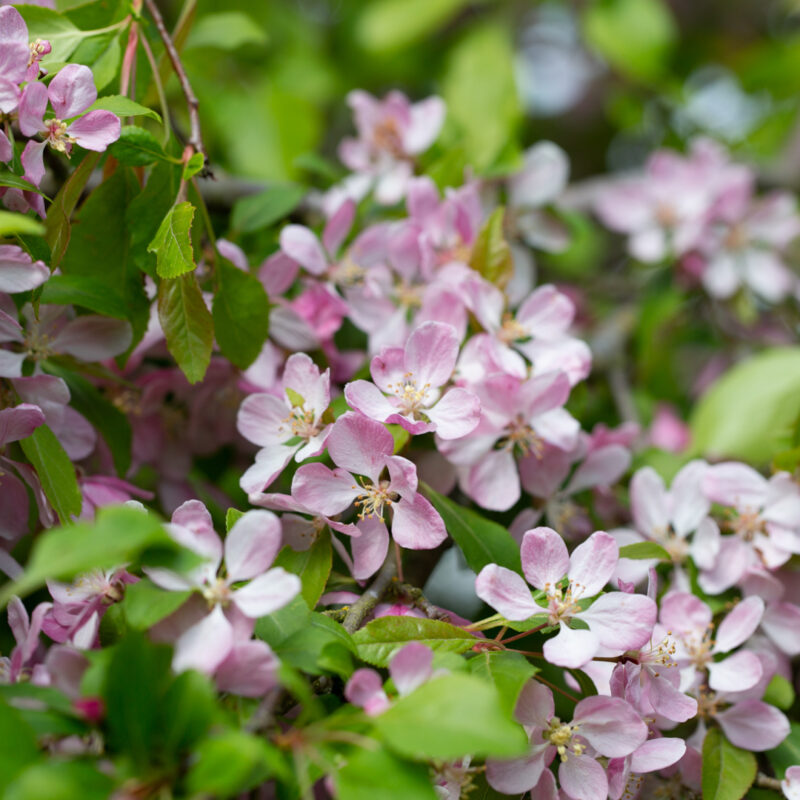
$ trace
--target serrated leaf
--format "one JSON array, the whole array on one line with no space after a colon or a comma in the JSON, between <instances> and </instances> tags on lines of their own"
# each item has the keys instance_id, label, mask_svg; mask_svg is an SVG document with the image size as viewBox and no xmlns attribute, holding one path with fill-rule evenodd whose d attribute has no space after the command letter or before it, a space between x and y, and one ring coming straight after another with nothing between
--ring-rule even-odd
<instances>
[{"instance_id":1,"label":"serrated leaf","mask_svg":"<svg viewBox=\"0 0 800 800\"><path fill-rule=\"evenodd\" d=\"M205 156L199 152L195 152L186 163L183 170L183 180L188 181L202 170L205 164Z\"/></svg>"},{"instance_id":2,"label":"serrated leaf","mask_svg":"<svg viewBox=\"0 0 800 800\"><path fill-rule=\"evenodd\" d=\"M213 301L212 309L216 339L222 353L234 364L243 369L251 365L261 352L269 330L269 302L263 286L255 276L238 269L223 259L219 259L217 267L218 288Z\"/></svg>"},{"instance_id":3,"label":"serrated leaf","mask_svg":"<svg viewBox=\"0 0 800 800\"><path fill-rule=\"evenodd\" d=\"M97 99L88 110L90 111L98 109L111 111L121 118L127 117L142 116L152 118L161 123L161 117L157 112L130 99L121 95L110 95Z\"/></svg>"},{"instance_id":4,"label":"serrated leaf","mask_svg":"<svg viewBox=\"0 0 800 800\"><path fill-rule=\"evenodd\" d=\"M234 231L245 233L251 233L271 225L286 216L295 209L306 194L306 188L297 184L288 183L284 184L275 184L263 192L238 199L234 205L231 218L231 225Z\"/></svg>"},{"instance_id":5,"label":"serrated leaf","mask_svg":"<svg viewBox=\"0 0 800 800\"><path fill-rule=\"evenodd\" d=\"M159 161L175 161L172 157L168 155L154 135L147 130L137 126L122 126L120 138L109 147L109 151L120 163L130 166L147 166Z\"/></svg>"},{"instance_id":6,"label":"serrated leaf","mask_svg":"<svg viewBox=\"0 0 800 800\"><path fill-rule=\"evenodd\" d=\"M493 212L480 231L473 246L470 262L470 266L484 278L500 288L504 288L513 274L513 260L510 248L505 238L504 231L504 210L501 206Z\"/></svg>"},{"instance_id":7,"label":"serrated leaf","mask_svg":"<svg viewBox=\"0 0 800 800\"><path fill-rule=\"evenodd\" d=\"M30 464L35 468L45 494L62 523L66 523L80 513L82 499L76 476L75 469L69 457L56 437L47 425L41 425L28 437L19 442Z\"/></svg>"},{"instance_id":8,"label":"serrated leaf","mask_svg":"<svg viewBox=\"0 0 800 800\"><path fill-rule=\"evenodd\" d=\"M449 533L461 550L470 568L477 573L487 564L494 563L521 573L520 550L517 544L505 528L474 511L457 504L425 484L420 484L420 490L430 501L441 516Z\"/></svg>"},{"instance_id":9,"label":"serrated leaf","mask_svg":"<svg viewBox=\"0 0 800 800\"><path fill-rule=\"evenodd\" d=\"M163 279L158 288L158 313L169 351L190 383L196 383L202 379L210 362L214 336L212 317L206 306L194 275L190 273L174 279Z\"/></svg>"},{"instance_id":10,"label":"serrated leaf","mask_svg":"<svg viewBox=\"0 0 800 800\"><path fill-rule=\"evenodd\" d=\"M475 756L513 757L523 755L528 747L528 739L520 725L501 709L501 701L494 686L485 681L463 673L454 673L429 680L409 695L397 699L392 706L376 718L375 729L379 736L396 752L411 758L452 760L467 755Z\"/></svg>"},{"instance_id":11,"label":"serrated leaf","mask_svg":"<svg viewBox=\"0 0 800 800\"><path fill-rule=\"evenodd\" d=\"M651 559L655 559L667 561L671 561L671 557L664 547L653 541L642 541L622 546L619 550L619 557L638 560Z\"/></svg>"},{"instance_id":12,"label":"serrated leaf","mask_svg":"<svg viewBox=\"0 0 800 800\"><path fill-rule=\"evenodd\" d=\"M741 800L754 781L757 769L756 757L753 753L734 746L725 737L720 729L712 728L707 733L703 744L702 787L703 800Z\"/></svg>"},{"instance_id":13,"label":"serrated leaf","mask_svg":"<svg viewBox=\"0 0 800 800\"><path fill-rule=\"evenodd\" d=\"M419 641L437 652L463 653L472 648L477 640L472 634L449 623L439 620L406 616L384 616L370 622L353 635L352 639L357 648L359 658L375 666L386 667L395 651L411 641Z\"/></svg>"},{"instance_id":14,"label":"serrated leaf","mask_svg":"<svg viewBox=\"0 0 800 800\"><path fill-rule=\"evenodd\" d=\"M191 229L195 208L190 202L184 201L172 207L161 223L155 236L148 247L148 251L156 254L158 275L163 278L175 278L196 268L191 238Z\"/></svg>"}]
</instances>

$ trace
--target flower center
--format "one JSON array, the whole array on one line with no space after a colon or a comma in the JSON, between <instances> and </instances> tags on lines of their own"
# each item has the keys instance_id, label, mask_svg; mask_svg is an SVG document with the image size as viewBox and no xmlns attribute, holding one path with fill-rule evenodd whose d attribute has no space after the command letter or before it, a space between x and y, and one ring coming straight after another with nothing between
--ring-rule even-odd
<instances>
[{"instance_id":1,"label":"flower center","mask_svg":"<svg viewBox=\"0 0 800 800\"><path fill-rule=\"evenodd\" d=\"M376 517L382 522L384 506L391 506L398 496L390 490L390 483L386 479L374 484L361 483L363 491L357 498L354 504L360 509L358 515L359 519L371 518ZM353 485L354 489L359 487Z\"/></svg>"},{"instance_id":2,"label":"flower center","mask_svg":"<svg viewBox=\"0 0 800 800\"><path fill-rule=\"evenodd\" d=\"M332 281L338 285L348 287L359 286L363 284L366 271L364 268L357 264L348 256L334 266L330 267L330 276Z\"/></svg>"},{"instance_id":3,"label":"flower center","mask_svg":"<svg viewBox=\"0 0 800 800\"><path fill-rule=\"evenodd\" d=\"M38 324L34 323L31 327L24 341L24 347L30 357L35 360L43 360L53 355L53 351L51 347L51 340L48 335L40 331Z\"/></svg>"},{"instance_id":4,"label":"flower center","mask_svg":"<svg viewBox=\"0 0 800 800\"><path fill-rule=\"evenodd\" d=\"M431 387L429 382L418 388L417 383L413 376L413 373L409 372L403 376L402 381L394 385L387 383L387 388L391 389L398 398L400 403L400 408L403 414L414 416L419 409L426 406L427 393Z\"/></svg>"},{"instance_id":5,"label":"flower center","mask_svg":"<svg viewBox=\"0 0 800 800\"><path fill-rule=\"evenodd\" d=\"M36 38L38 39L29 43L29 58L28 67L32 66L35 62L39 61L43 56L48 55L51 51L51 45L49 41Z\"/></svg>"},{"instance_id":6,"label":"flower center","mask_svg":"<svg viewBox=\"0 0 800 800\"><path fill-rule=\"evenodd\" d=\"M389 152L397 158L402 158L405 154L403 147L400 131L396 119L389 117L384 119L375 126L372 133L373 144L376 149Z\"/></svg>"},{"instance_id":7,"label":"flower center","mask_svg":"<svg viewBox=\"0 0 800 800\"><path fill-rule=\"evenodd\" d=\"M676 645L671 635L671 631L668 631L662 641L655 645L651 643L648 650L643 649L640 653L639 660L640 664L646 664L668 668L677 666L677 663L672 659L676 651ZM655 673L657 677L659 673Z\"/></svg>"},{"instance_id":8,"label":"flower center","mask_svg":"<svg viewBox=\"0 0 800 800\"><path fill-rule=\"evenodd\" d=\"M752 542L758 534L766 534L765 522L760 516L758 512L748 509L739 514L736 518L730 521L729 525L733 532L742 538L745 542Z\"/></svg>"},{"instance_id":9,"label":"flower center","mask_svg":"<svg viewBox=\"0 0 800 800\"><path fill-rule=\"evenodd\" d=\"M298 406L294 406L291 410L290 414L283 420L279 431L283 432L285 429L283 425L288 424L292 435L307 441L319 434L319 428L313 410L306 410Z\"/></svg>"},{"instance_id":10,"label":"flower center","mask_svg":"<svg viewBox=\"0 0 800 800\"><path fill-rule=\"evenodd\" d=\"M713 625L710 625L703 633L701 637L696 636L684 637L684 644L687 650L691 660L695 667L699 669L704 669L712 659L712 649L715 643L712 637L713 633Z\"/></svg>"},{"instance_id":11,"label":"flower center","mask_svg":"<svg viewBox=\"0 0 800 800\"><path fill-rule=\"evenodd\" d=\"M571 618L581 610L577 600L581 596L583 588L581 584L570 582L564 590L558 586L553 586L549 583L545 584L544 591L548 598L549 624L555 625L562 621L568 623Z\"/></svg>"},{"instance_id":12,"label":"flower center","mask_svg":"<svg viewBox=\"0 0 800 800\"><path fill-rule=\"evenodd\" d=\"M544 442L531 426L519 417L506 426L507 434L505 439L500 440L499 444L501 449L517 449L522 456L534 455L538 460L544 456Z\"/></svg>"},{"instance_id":13,"label":"flower center","mask_svg":"<svg viewBox=\"0 0 800 800\"><path fill-rule=\"evenodd\" d=\"M741 225L732 225L726 234L723 245L727 250L740 250L747 246L749 239L746 229Z\"/></svg>"},{"instance_id":14,"label":"flower center","mask_svg":"<svg viewBox=\"0 0 800 800\"><path fill-rule=\"evenodd\" d=\"M231 597L231 591L227 582L222 578L217 577L213 582L205 586L202 593L210 608L219 605L225 607L230 603Z\"/></svg>"},{"instance_id":15,"label":"flower center","mask_svg":"<svg viewBox=\"0 0 800 800\"><path fill-rule=\"evenodd\" d=\"M72 144L77 140L67 133L67 123L55 118L45 121L45 130L50 146L56 150L69 156Z\"/></svg>"},{"instance_id":16,"label":"flower center","mask_svg":"<svg viewBox=\"0 0 800 800\"><path fill-rule=\"evenodd\" d=\"M698 718L703 719L707 719L713 717L718 713L720 702L714 692L700 690L697 694L698 709L697 714Z\"/></svg>"},{"instance_id":17,"label":"flower center","mask_svg":"<svg viewBox=\"0 0 800 800\"><path fill-rule=\"evenodd\" d=\"M543 731L543 738L555 746L561 761L567 761L570 752L576 755L582 755L585 749L585 745L575 740L575 735L579 729L579 725L566 723L562 723L558 717L553 717L551 720L547 729Z\"/></svg>"},{"instance_id":18,"label":"flower center","mask_svg":"<svg viewBox=\"0 0 800 800\"><path fill-rule=\"evenodd\" d=\"M497 334L498 339L506 344L510 344L511 342L529 338L531 333L509 313L505 313L501 327Z\"/></svg>"},{"instance_id":19,"label":"flower center","mask_svg":"<svg viewBox=\"0 0 800 800\"><path fill-rule=\"evenodd\" d=\"M658 543L662 545L672 558L673 563L680 563L686 560L689 550L689 546L686 540L676 535L670 525L665 528L656 528L653 532L654 537Z\"/></svg>"}]
</instances>

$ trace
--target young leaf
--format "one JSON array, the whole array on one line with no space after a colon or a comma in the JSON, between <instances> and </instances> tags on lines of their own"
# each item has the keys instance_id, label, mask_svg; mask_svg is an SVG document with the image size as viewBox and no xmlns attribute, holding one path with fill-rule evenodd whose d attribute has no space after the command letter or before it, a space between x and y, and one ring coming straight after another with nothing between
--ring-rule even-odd
<instances>
[{"instance_id":1,"label":"young leaf","mask_svg":"<svg viewBox=\"0 0 800 800\"><path fill-rule=\"evenodd\" d=\"M63 447L47 425L41 425L28 437L20 442L22 449L31 465L35 468L45 494L63 525L80 513L82 501L74 467Z\"/></svg>"},{"instance_id":2,"label":"young leaf","mask_svg":"<svg viewBox=\"0 0 800 800\"><path fill-rule=\"evenodd\" d=\"M756 775L757 767L756 757L752 752L743 750L729 743L719 728L713 728L708 731L703 744L702 777L702 795L704 800L740 800L751 786Z\"/></svg>"},{"instance_id":3,"label":"young leaf","mask_svg":"<svg viewBox=\"0 0 800 800\"><path fill-rule=\"evenodd\" d=\"M186 163L183 172L183 179L188 181L202 170L205 164L205 157L203 153L195 152Z\"/></svg>"},{"instance_id":4,"label":"young leaf","mask_svg":"<svg viewBox=\"0 0 800 800\"><path fill-rule=\"evenodd\" d=\"M195 210L194 206L187 200L172 207L161 223L155 236L148 247L148 252L155 252L157 260L157 274L163 278L175 278L196 268L191 238L191 228Z\"/></svg>"},{"instance_id":5,"label":"young leaf","mask_svg":"<svg viewBox=\"0 0 800 800\"><path fill-rule=\"evenodd\" d=\"M95 101L89 109L89 111L99 109L111 111L121 118L139 116L145 116L161 122L161 117L157 112L132 100L127 97L120 95L110 95L99 98Z\"/></svg>"},{"instance_id":6,"label":"young leaf","mask_svg":"<svg viewBox=\"0 0 800 800\"><path fill-rule=\"evenodd\" d=\"M174 356L179 366L191 384L202 380L210 360L214 335L212 318L206 306L194 275L186 274L177 278L161 280L158 290L158 313L170 353Z\"/></svg>"},{"instance_id":7,"label":"young leaf","mask_svg":"<svg viewBox=\"0 0 800 800\"><path fill-rule=\"evenodd\" d=\"M42 224L32 217L23 214L6 211L0 211L0 237L5 237L17 234L44 235L46 230Z\"/></svg>"},{"instance_id":8,"label":"young leaf","mask_svg":"<svg viewBox=\"0 0 800 800\"><path fill-rule=\"evenodd\" d=\"M473 247L472 254L470 260L470 266L488 281L503 289L513 275L513 261L510 248L505 238L503 226L504 216L504 210L501 206L493 212L480 231Z\"/></svg>"},{"instance_id":9,"label":"young leaf","mask_svg":"<svg viewBox=\"0 0 800 800\"><path fill-rule=\"evenodd\" d=\"M221 352L234 364L243 369L251 365L261 351L269 331L269 302L263 286L255 276L238 269L223 259L219 259L217 267L218 285L212 308L216 338Z\"/></svg>"},{"instance_id":10,"label":"young leaf","mask_svg":"<svg viewBox=\"0 0 800 800\"><path fill-rule=\"evenodd\" d=\"M407 696L398 699L376 719L375 728L379 736L397 753L413 758L452 760L467 755L474 756L515 757L524 754L528 746L528 740L522 727L512 720L510 713L503 710L501 701L495 688L484 680L462 673L453 673L432 679Z\"/></svg>"},{"instance_id":11,"label":"young leaf","mask_svg":"<svg viewBox=\"0 0 800 800\"><path fill-rule=\"evenodd\" d=\"M109 151L120 163L130 166L147 166L157 161L169 161L174 160L165 151L154 135L147 130L137 126L122 126L120 138L109 147Z\"/></svg>"},{"instance_id":12,"label":"young leaf","mask_svg":"<svg viewBox=\"0 0 800 800\"><path fill-rule=\"evenodd\" d=\"M468 661L470 672L479 677L493 682L500 698L503 711L512 716L519 695L523 687L538 671L525 657L518 653L507 651L484 651Z\"/></svg>"},{"instance_id":13,"label":"young leaf","mask_svg":"<svg viewBox=\"0 0 800 800\"><path fill-rule=\"evenodd\" d=\"M52 51L41 61L45 65L66 61L71 55L87 34L80 30L66 17L49 8L30 5L20 5L19 11L26 23L29 40L33 42L38 39L50 41Z\"/></svg>"},{"instance_id":14,"label":"young leaf","mask_svg":"<svg viewBox=\"0 0 800 800\"><path fill-rule=\"evenodd\" d=\"M425 484L420 484L420 490L430 501L441 516L449 533L463 553L471 569L477 573L487 564L495 563L521 573L521 567L519 547L505 528L472 510L457 504L434 490Z\"/></svg>"},{"instance_id":15,"label":"young leaf","mask_svg":"<svg viewBox=\"0 0 800 800\"><path fill-rule=\"evenodd\" d=\"M472 634L446 622L439 620L406 616L385 616L372 621L355 633L352 638L357 648L359 658L368 663L382 667L387 667L394 652L410 641L418 641L430 647L437 652L463 653L473 647L477 640Z\"/></svg>"},{"instance_id":16,"label":"young leaf","mask_svg":"<svg viewBox=\"0 0 800 800\"><path fill-rule=\"evenodd\" d=\"M619 550L619 557L624 558L640 560L647 559L654 559L670 561L671 557L667 551L660 545L655 542L649 541L644 541L622 546Z\"/></svg>"}]
</instances>

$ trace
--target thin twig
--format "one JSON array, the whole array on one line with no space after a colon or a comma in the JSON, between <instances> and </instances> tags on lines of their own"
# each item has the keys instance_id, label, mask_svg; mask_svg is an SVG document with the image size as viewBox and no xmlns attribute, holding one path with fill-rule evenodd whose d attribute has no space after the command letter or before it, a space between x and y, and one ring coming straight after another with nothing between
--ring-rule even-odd
<instances>
[{"instance_id":1,"label":"thin twig","mask_svg":"<svg viewBox=\"0 0 800 800\"><path fill-rule=\"evenodd\" d=\"M410 600L413 606L422 611L428 618L449 621L451 617L445 611L431 603L424 595L422 590L408 583L398 583L396 590L397 594Z\"/></svg>"},{"instance_id":2,"label":"thin twig","mask_svg":"<svg viewBox=\"0 0 800 800\"><path fill-rule=\"evenodd\" d=\"M352 634L359 628L366 617L375 607L383 596L396 576L396 563L392 554L390 553L373 583L355 603L350 607L343 623L345 629Z\"/></svg>"},{"instance_id":3,"label":"thin twig","mask_svg":"<svg viewBox=\"0 0 800 800\"><path fill-rule=\"evenodd\" d=\"M770 789L782 793L781 781L776 778L766 775L765 773L759 772L755 778L754 785L760 788Z\"/></svg>"},{"instance_id":4,"label":"thin twig","mask_svg":"<svg viewBox=\"0 0 800 800\"><path fill-rule=\"evenodd\" d=\"M189 143L195 151L201 153L207 160L207 154L203 143L198 112L199 103L193 91L179 54L169 33L159 10L154 0L144 0L148 10L153 19L170 61L180 83L182 91L186 99L190 121L190 134Z\"/></svg>"}]
</instances>

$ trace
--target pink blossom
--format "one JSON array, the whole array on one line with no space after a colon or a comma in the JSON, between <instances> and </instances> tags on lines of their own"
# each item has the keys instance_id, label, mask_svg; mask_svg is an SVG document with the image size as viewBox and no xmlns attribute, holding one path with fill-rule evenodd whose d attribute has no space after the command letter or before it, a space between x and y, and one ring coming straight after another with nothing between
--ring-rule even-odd
<instances>
[{"instance_id":1,"label":"pink blossom","mask_svg":"<svg viewBox=\"0 0 800 800\"><path fill-rule=\"evenodd\" d=\"M331 428L330 424L322 420L330 402L330 369L322 373L306 353L295 353L287 360L279 387L280 395L257 393L246 398L239 410L237 421L238 430L247 439L260 447L255 463L245 472L240 481L243 490L250 493L262 491L274 481L293 457L299 463L322 452Z\"/></svg>"},{"instance_id":2,"label":"pink blossom","mask_svg":"<svg viewBox=\"0 0 800 800\"><path fill-rule=\"evenodd\" d=\"M784 778L781 782L781 788L785 797L788 800L800 800L800 766L791 766L786 770Z\"/></svg>"},{"instance_id":3,"label":"pink blossom","mask_svg":"<svg viewBox=\"0 0 800 800\"><path fill-rule=\"evenodd\" d=\"M392 513L392 534L397 544L410 549L426 549L436 547L448 536L440 516L423 496L417 492L416 465L404 458L393 454L394 443L391 435L382 424L358 414L349 411L337 420L328 438L327 447L336 468L332 470L320 463L301 466L295 475L292 486L292 495L306 507L326 516L338 515L355 502L362 523L370 522L370 535L377 543L376 548L384 551L389 542L383 515L390 509ZM354 475L364 476L358 480Z\"/></svg>"},{"instance_id":4,"label":"pink blossom","mask_svg":"<svg viewBox=\"0 0 800 800\"><path fill-rule=\"evenodd\" d=\"M167 530L175 540L207 559L206 563L186 575L180 575L163 568L147 568L146 573L159 587L175 591L198 590L207 608L200 610L200 605L188 603L183 607L187 625L181 624L184 620L176 620L180 632L175 641L173 668L177 671L194 668L209 674L214 673L231 653L238 640L247 639L252 631L252 621L282 608L301 590L300 578L279 567L269 569L281 546L281 532L279 519L266 509L246 512L232 526L223 545L213 528L210 515L201 501L193 500L185 503L175 511ZM217 574L223 560L223 549L226 568L225 578ZM245 585L237 586L241 581L248 581Z\"/></svg>"},{"instance_id":5,"label":"pink blossom","mask_svg":"<svg viewBox=\"0 0 800 800\"><path fill-rule=\"evenodd\" d=\"M665 769L677 763L686 753L686 743L680 738L656 736L644 742L631 754L623 758L611 759L608 764L607 772L609 784L609 799L620 800L635 797L641 782L640 775Z\"/></svg>"},{"instance_id":6,"label":"pink blossom","mask_svg":"<svg viewBox=\"0 0 800 800\"><path fill-rule=\"evenodd\" d=\"M476 594L507 619L519 622L541 614L549 626L559 626L558 634L544 643L544 656L549 662L558 666L578 668L591 661L601 647L617 654L640 647L651 637L656 615L656 605L651 599L642 595L614 592L603 594L587 607L581 602L597 595L608 582L618 561L618 545L606 532L596 532L569 555L563 539L552 529L542 527L527 532L522 538L522 566L527 582L543 592L547 605L543 608L533 599L525 582L517 573L494 564L483 567L476 580ZM573 618L585 622L589 629L569 627ZM566 574L566 587L561 583Z\"/></svg>"},{"instance_id":7,"label":"pink blossom","mask_svg":"<svg viewBox=\"0 0 800 800\"><path fill-rule=\"evenodd\" d=\"M669 452L680 453L686 450L689 445L690 433L688 426L679 417L672 406L662 403L657 406L649 431L650 442L653 446Z\"/></svg>"},{"instance_id":8,"label":"pink blossom","mask_svg":"<svg viewBox=\"0 0 800 800\"><path fill-rule=\"evenodd\" d=\"M490 786L503 793L516 795L533 789L541 779L542 774L555 758L559 756L558 778L563 792L574 800L606 800L609 788L606 772L597 760L598 756L609 758L625 758L644 744L648 734L647 726L625 700L619 698L595 696L577 702L571 723L563 722L555 716L553 696L548 688L533 680L525 685L517 702L515 716L524 727L531 743L529 753L525 758L506 761L487 760L487 776Z\"/></svg>"},{"instance_id":9,"label":"pink blossom","mask_svg":"<svg viewBox=\"0 0 800 800\"><path fill-rule=\"evenodd\" d=\"M40 603L30 616L19 597L12 597L8 605L8 623L15 640L16 644L9 657L0 657L0 684L10 684L30 680L36 684L45 685L49 682L46 671L42 663L42 650L39 637L43 619L52 606L48 603Z\"/></svg>"},{"instance_id":10,"label":"pink blossom","mask_svg":"<svg viewBox=\"0 0 800 800\"><path fill-rule=\"evenodd\" d=\"M379 422L398 424L414 435L434 431L443 439L455 439L468 435L476 428L480 415L480 402L472 392L455 386L442 395L441 389L450 380L458 356L459 338L452 325L438 322L425 322L413 331L404 348L385 348L371 361L371 373L374 383L361 380L350 383L345 387L345 397L352 408Z\"/></svg>"},{"instance_id":11,"label":"pink blossom","mask_svg":"<svg viewBox=\"0 0 800 800\"><path fill-rule=\"evenodd\" d=\"M28 74L29 62L32 55L30 47L27 27L22 17L17 10L9 6L3 6L0 10L0 113L9 114L16 109L21 95L20 84L29 78ZM38 65L35 72L38 76Z\"/></svg>"},{"instance_id":12,"label":"pink blossom","mask_svg":"<svg viewBox=\"0 0 800 800\"><path fill-rule=\"evenodd\" d=\"M17 293L31 290L43 284L50 276L50 269L41 261L33 261L29 254L16 245L0 245L0 292L11 293Z\"/></svg>"}]
</instances>

